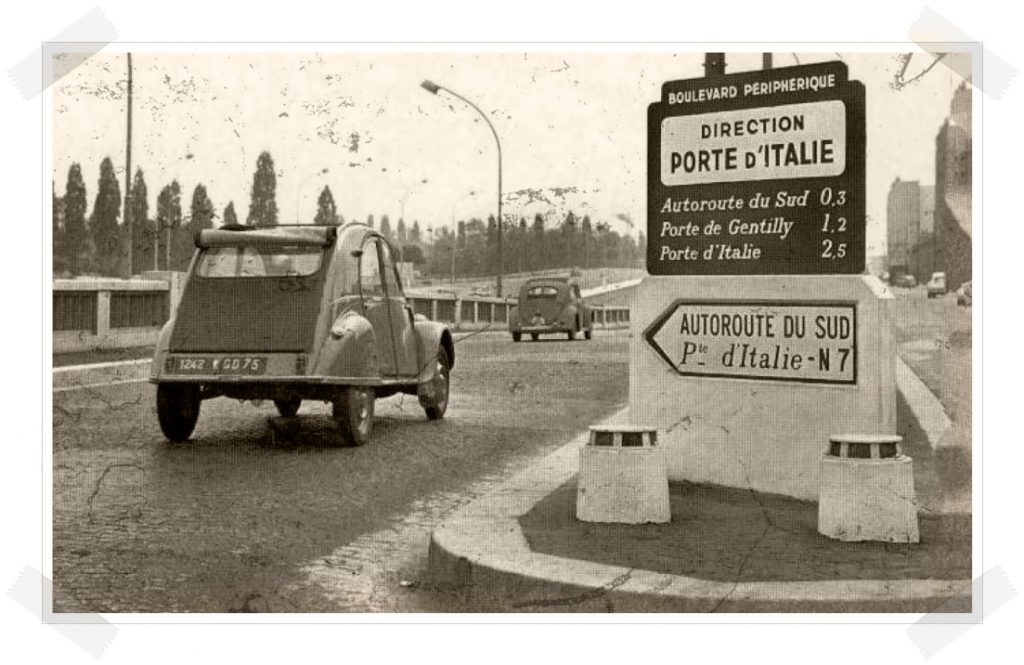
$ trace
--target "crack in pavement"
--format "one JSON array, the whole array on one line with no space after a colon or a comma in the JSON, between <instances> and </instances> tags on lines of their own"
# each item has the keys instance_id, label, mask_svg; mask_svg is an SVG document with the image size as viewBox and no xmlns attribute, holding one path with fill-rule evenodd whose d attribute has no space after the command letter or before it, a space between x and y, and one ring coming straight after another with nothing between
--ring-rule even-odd
<instances>
[{"instance_id":1,"label":"crack in pavement","mask_svg":"<svg viewBox=\"0 0 1024 665\"><path fill-rule=\"evenodd\" d=\"M776 528L792 535L800 535L799 533L776 524L769 514L767 507L753 488L749 477L749 473L746 466L741 457L737 456L736 460L743 469L747 488L752 498L758 505L767 523L770 528Z\"/></svg>"},{"instance_id":2,"label":"crack in pavement","mask_svg":"<svg viewBox=\"0 0 1024 665\"><path fill-rule=\"evenodd\" d=\"M765 527L761 534L747 553L737 573L736 579L728 593L723 596L710 611L710 613L716 613L720 608L732 595L735 591L742 578L743 572L751 556L772 527L772 523L768 523Z\"/></svg>"},{"instance_id":3,"label":"crack in pavement","mask_svg":"<svg viewBox=\"0 0 1024 665\"><path fill-rule=\"evenodd\" d=\"M90 524L93 522L93 504L101 489L102 484L109 472L115 468L133 468L144 474L144 469L136 463L113 463L107 465L98 477L93 491L87 500L88 509L87 513Z\"/></svg>"},{"instance_id":4,"label":"crack in pavement","mask_svg":"<svg viewBox=\"0 0 1024 665\"><path fill-rule=\"evenodd\" d=\"M585 592L575 596L521 602L512 604L512 608L521 609L533 607L554 607L576 605L592 600L598 599L629 581L635 569L630 569L625 573L619 576L602 586Z\"/></svg>"}]
</instances>

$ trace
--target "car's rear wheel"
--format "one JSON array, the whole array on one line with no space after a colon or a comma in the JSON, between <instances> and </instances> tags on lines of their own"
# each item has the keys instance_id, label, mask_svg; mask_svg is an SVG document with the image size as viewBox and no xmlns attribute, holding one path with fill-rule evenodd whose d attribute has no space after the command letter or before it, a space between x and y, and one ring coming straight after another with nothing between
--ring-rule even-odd
<instances>
[{"instance_id":1,"label":"car's rear wheel","mask_svg":"<svg viewBox=\"0 0 1024 665\"><path fill-rule=\"evenodd\" d=\"M537 333L531 333L531 338L533 341L537 341L539 338L539 334Z\"/></svg>"},{"instance_id":2,"label":"car's rear wheel","mask_svg":"<svg viewBox=\"0 0 1024 665\"><path fill-rule=\"evenodd\" d=\"M585 330L584 335L586 340L591 340L593 336L593 332L592 329L589 329Z\"/></svg>"},{"instance_id":3,"label":"car's rear wheel","mask_svg":"<svg viewBox=\"0 0 1024 665\"><path fill-rule=\"evenodd\" d=\"M193 432L199 416L201 402L199 385L186 384L164 384L157 385L157 404L158 418L162 431L168 440L175 442L181 442L187 440Z\"/></svg>"},{"instance_id":4,"label":"car's rear wheel","mask_svg":"<svg viewBox=\"0 0 1024 665\"><path fill-rule=\"evenodd\" d=\"M575 340L576 336L575 330L571 330L567 332L567 337L569 341Z\"/></svg>"},{"instance_id":5,"label":"car's rear wheel","mask_svg":"<svg viewBox=\"0 0 1024 665\"><path fill-rule=\"evenodd\" d=\"M301 398L293 397L294 398L280 399L275 399L274 403L280 415L284 417L293 417L297 414L302 402Z\"/></svg>"},{"instance_id":6,"label":"car's rear wheel","mask_svg":"<svg viewBox=\"0 0 1024 665\"><path fill-rule=\"evenodd\" d=\"M372 388L357 386L348 386L343 388L334 399L332 404L333 416L337 423L341 437L342 444L348 446L362 446L370 440L372 430L375 395Z\"/></svg>"},{"instance_id":7,"label":"car's rear wheel","mask_svg":"<svg viewBox=\"0 0 1024 665\"><path fill-rule=\"evenodd\" d=\"M437 352L435 374L429 389L429 395L420 396L420 401L429 420L440 420L444 415L448 405L450 393L450 365L447 354L443 348L439 348Z\"/></svg>"},{"instance_id":8,"label":"car's rear wheel","mask_svg":"<svg viewBox=\"0 0 1024 665\"><path fill-rule=\"evenodd\" d=\"M512 334L512 338L514 342L520 342L521 338L521 333L515 332L513 333Z\"/></svg>"}]
</instances>

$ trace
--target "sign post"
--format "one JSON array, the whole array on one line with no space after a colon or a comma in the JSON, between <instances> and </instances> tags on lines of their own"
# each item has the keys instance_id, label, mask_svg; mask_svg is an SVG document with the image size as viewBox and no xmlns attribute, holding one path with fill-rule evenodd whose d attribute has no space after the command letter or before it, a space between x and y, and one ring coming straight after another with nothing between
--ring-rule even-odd
<instances>
[{"instance_id":1,"label":"sign post","mask_svg":"<svg viewBox=\"0 0 1024 665\"><path fill-rule=\"evenodd\" d=\"M819 460L834 432L895 433L895 367L890 296L879 280L865 275L865 90L861 83L850 80L844 62L824 63L665 82L660 99L648 108L648 276L637 290L630 371L631 420L662 430L670 478L737 486L816 499Z\"/></svg>"}]
</instances>

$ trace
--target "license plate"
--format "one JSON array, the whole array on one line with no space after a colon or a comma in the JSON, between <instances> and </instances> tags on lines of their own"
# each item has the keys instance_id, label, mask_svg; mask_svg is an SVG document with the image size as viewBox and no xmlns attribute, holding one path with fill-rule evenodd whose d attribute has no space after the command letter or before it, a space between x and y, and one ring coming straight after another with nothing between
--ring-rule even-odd
<instances>
[{"instance_id":1,"label":"license plate","mask_svg":"<svg viewBox=\"0 0 1024 665\"><path fill-rule=\"evenodd\" d=\"M169 372L177 374L215 375L262 375L266 373L267 357L261 356L189 357L184 356L173 356L171 360Z\"/></svg>"}]
</instances>

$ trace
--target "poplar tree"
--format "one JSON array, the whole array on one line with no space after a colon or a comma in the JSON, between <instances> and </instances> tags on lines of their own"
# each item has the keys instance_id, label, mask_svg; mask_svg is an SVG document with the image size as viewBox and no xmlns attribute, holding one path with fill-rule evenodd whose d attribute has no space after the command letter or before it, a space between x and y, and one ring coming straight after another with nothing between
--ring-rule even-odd
<instances>
[{"instance_id":1,"label":"poplar tree","mask_svg":"<svg viewBox=\"0 0 1024 665\"><path fill-rule=\"evenodd\" d=\"M145 270L150 270L154 268L155 229L149 217L148 200L148 189L141 168L136 171L132 183L130 201L131 212L130 219L133 229L132 236L133 240L132 263L131 270L132 274L138 274Z\"/></svg>"},{"instance_id":2,"label":"poplar tree","mask_svg":"<svg viewBox=\"0 0 1024 665\"><path fill-rule=\"evenodd\" d=\"M397 223L396 230L396 241L399 247L404 247L408 242L408 237L407 230L404 219L400 218Z\"/></svg>"},{"instance_id":3,"label":"poplar tree","mask_svg":"<svg viewBox=\"0 0 1024 665\"><path fill-rule=\"evenodd\" d=\"M120 246L120 239L118 223L121 211L121 195L119 183L111 160L107 157L101 161L98 189L90 219L89 229L92 240L96 270L102 275L117 275L119 262L125 253Z\"/></svg>"},{"instance_id":4,"label":"poplar tree","mask_svg":"<svg viewBox=\"0 0 1024 665\"><path fill-rule=\"evenodd\" d=\"M87 232L85 216L87 206L86 189L79 164L75 163L70 166L64 198L64 231L65 265L68 271L73 275L81 274L85 267L85 259L87 255Z\"/></svg>"},{"instance_id":5,"label":"poplar tree","mask_svg":"<svg viewBox=\"0 0 1024 665\"><path fill-rule=\"evenodd\" d=\"M173 270L177 259L173 251L176 235L180 232L181 220L180 185L175 179L174 181L162 189L157 200L157 214L156 225L158 256L157 264L165 270Z\"/></svg>"},{"instance_id":6,"label":"poplar tree","mask_svg":"<svg viewBox=\"0 0 1024 665\"><path fill-rule=\"evenodd\" d=\"M63 199L56 194L55 183L52 183L52 271L55 275L63 273L67 269L66 262L66 252L63 234Z\"/></svg>"},{"instance_id":7,"label":"poplar tree","mask_svg":"<svg viewBox=\"0 0 1024 665\"><path fill-rule=\"evenodd\" d=\"M325 225L339 225L339 220L333 195L329 187L325 185L318 198L318 206L316 215L313 223Z\"/></svg>"},{"instance_id":8,"label":"poplar tree","mask_svg":"<svg viewBox=\"0 0 1024 665\"><path fill-rule=\"evenodd\" d=\"M247 224L259 227L276 225L278 220L278 210L276 202L276 177L272 158L269 152L264 151L259 156L251 190L251 200L247 218Z\"/></svg>"},{"instance_id":9,"label":"poplar tree","mask_svg":"<svg viewBox=\"0 0 1024 665\"><path fill-rule=\"evenodd\" d=\"M225 207L222 218L223 225L238 225L238 220L232 200Z\"/></svg>"}]
</instances>

